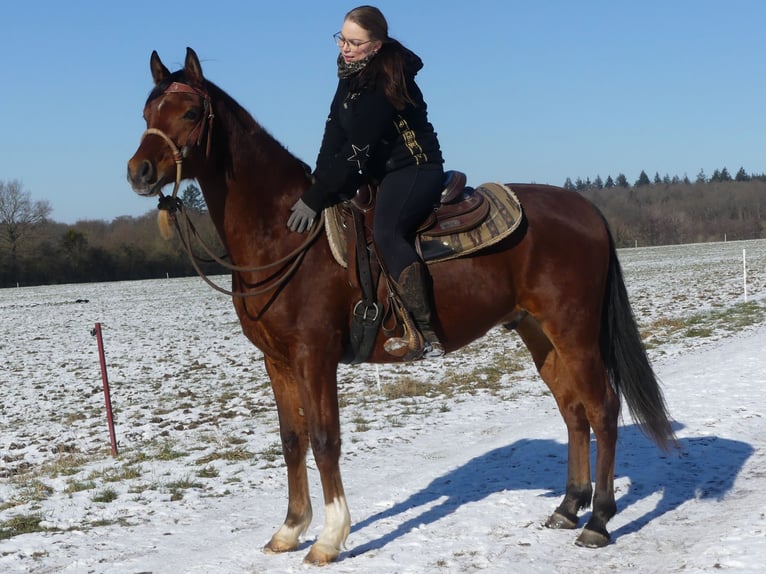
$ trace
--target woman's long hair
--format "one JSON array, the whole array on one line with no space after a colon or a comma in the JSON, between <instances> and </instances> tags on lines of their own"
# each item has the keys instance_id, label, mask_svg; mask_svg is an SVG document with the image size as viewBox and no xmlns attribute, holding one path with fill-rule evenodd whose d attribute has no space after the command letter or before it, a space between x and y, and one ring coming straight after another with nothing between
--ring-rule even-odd
<instances>
[{"instance_id":1,"label":"woman's long hair","mask_svg":"<svg viewBox=\"0 0 766 574\"><path fill-rule=\"evenodd\" d=\"M418 59L398 41L388 36L388 24L382 12L374 6L364 5L353 9L346 14L345 19L355 23L369 33L371 40L381 41L382 45L378 53L358 76L359 85L373 85L378 79L382 77L387 98L396 110L403 110L407 104L416 105L407 88L407 79L408 57Z\"/></svg>"}]
</instances>

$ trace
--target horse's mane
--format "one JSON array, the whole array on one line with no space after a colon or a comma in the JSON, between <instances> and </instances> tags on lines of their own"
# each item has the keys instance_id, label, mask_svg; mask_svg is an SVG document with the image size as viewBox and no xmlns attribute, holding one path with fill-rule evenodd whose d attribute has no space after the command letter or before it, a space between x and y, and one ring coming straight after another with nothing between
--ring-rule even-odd
<instances>
[{"instance_id":1,"label":"horse's mane","mask_svg":"<svg viewBox=\"0 0 766 574\"><path fill-rule=\"evenodd\" d=\"M228 176L234 177L234 164L233 159L234 149L238 155L246 154L267 159L273 165L276 160L282 158L286 167L299 166L302 172L310 173L311 169L308 165L290 152L256 121L252 115L233 98L211 81L205 79L205 89L211 100L215 112L214 134L217 159L223 163ZM147 98L147 104L163 94L173 81L188 84L184 70L175 71L154 87Z\"/></svg>"}]
</instances>

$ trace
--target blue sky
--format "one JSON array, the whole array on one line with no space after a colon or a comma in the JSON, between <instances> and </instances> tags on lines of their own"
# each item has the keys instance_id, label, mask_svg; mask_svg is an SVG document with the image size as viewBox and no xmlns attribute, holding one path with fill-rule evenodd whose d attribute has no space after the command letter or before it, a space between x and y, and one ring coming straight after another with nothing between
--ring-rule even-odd
<instances>
[{"instance_id":1,"label":"blue sky","mask_svg":"<svg viewBox=\"0 0 766 574\"><path fill-rule=\"evenodd\" d=\"M724 166L733 174L742 166L750 173L766 173L766 131L763 29L766 5L762 0L525 1L505 0L383 0L377 3L389 20L390 32L422 57L426 65L418 77L449 168L464 170L473 184L494 180L562 184L567 179L624 174L632 182L641 172L695 177L702 168L707 175ZM314 165L335 83L335 47L330 36L340 28L344 13L358 4L328 0L146 2L48 1L27 0L3 5L0 34L0 181L19 180L34 200L47 200L53 208L52 219L60 222L142 215L155 207L154 201L134 196L125 179L126 164L143 132L142 108L151 86L148 57L154 48L172 71L181 66L187 45L199 54L205 75L243 104L268 131L300 158Z\"/></svg>"}]
</instances>

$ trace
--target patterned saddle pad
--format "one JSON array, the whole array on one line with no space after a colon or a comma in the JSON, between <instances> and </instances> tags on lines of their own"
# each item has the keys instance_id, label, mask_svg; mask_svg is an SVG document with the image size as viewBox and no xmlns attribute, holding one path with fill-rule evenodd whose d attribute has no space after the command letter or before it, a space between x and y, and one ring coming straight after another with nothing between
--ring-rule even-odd
<instances>
[{"instance_id":1,"label":"patterned saddle pad","mask_svg":"<svg viewBox=\"0 0 766 574\"><path fill-rule=\"evenodd\" d=\"M471 229L450 234L428 235L428 230L417 235L416 248L425 262L443 261L471 254L501 241L516 231L523 220L523 209L515 193L508 186L498 183L485 183L475 188L475 193L481 193L490 206L483 221ZM334 257L341 266L348 267L348 241L354 240L349 232L351 227L348 222L348 208L344 203L325 209L326 234Z\"/></svg>"}]
</instances>

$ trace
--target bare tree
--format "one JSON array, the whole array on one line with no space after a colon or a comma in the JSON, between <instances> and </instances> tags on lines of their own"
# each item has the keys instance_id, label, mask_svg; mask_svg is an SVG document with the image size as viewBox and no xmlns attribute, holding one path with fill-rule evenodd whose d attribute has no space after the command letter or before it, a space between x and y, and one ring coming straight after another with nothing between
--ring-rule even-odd
<instances>
[{"instance_id":1,"label":"bare tree","mask_svg":"<svg viewBox=\"0 0 766 574\"><path fill-rule=\"evenodd\" d=\"M37 225L46 221L52 209L48 201L39 201L33 202L29 192L24 191L23 186L20 181L14 180L7 182L0 180L0 247L7 249L10 255L11 264L15 265L19 248L22 246L23 240L34 230Z\"/></svg>"}]
</instances>

